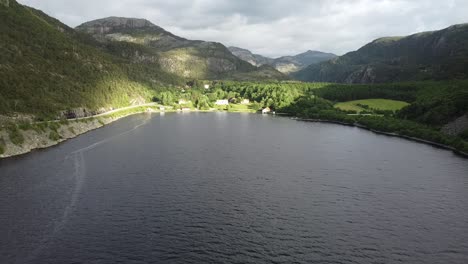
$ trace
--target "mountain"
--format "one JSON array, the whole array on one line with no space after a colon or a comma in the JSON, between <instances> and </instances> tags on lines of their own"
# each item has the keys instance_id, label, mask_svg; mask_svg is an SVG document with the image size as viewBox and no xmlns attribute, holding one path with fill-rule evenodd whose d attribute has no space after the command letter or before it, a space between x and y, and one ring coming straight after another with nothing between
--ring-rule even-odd
<instances>
[{"instance_id":1,"label":"mountain","mask_svg":"<svg viewBox=\"0 0 468 264\"><path fill-rule=\"evenodd\" d=\"M109 51L116 55L129 59L137 63L155 62L160 64L162 69L166 71L186 78L209 79L224 78L241 73L249 73L259 71L256 67L234 56L226 47L219 43L194 40L189 40L179 37L148 21L143 19L115 17L110 17L84 23L76 28L77 31L89 34ZM277 74L280 78L284 78L278 72Z\"/></svg>"},{"instance_id":2,"label":"mountain","mask_svg":"<svg viewBox=\"0 0 468 264\"><path fill-rule=\"evenodd\" d=\"M468 79L468 24L461 24L437 31L420 33L405 37L388 37L378 39L366 45L358 50L332 60L315 65L310 66L305 69L294 74L297 79L307 81L353 83L378 83L404 81L459 79Z\"/></svg>"},{"instance_id":3,"label":"mountain","mask_svg":"<svg viewBox=\"0 0 468 264\"><path fill-rule=\"evenodd\" d=\"M60 112L77 108L84 109L91 112L106 108L125 106L140 102L149 102L159 88L173 84L182 84L183 80L177 76L164 72L158 64L139 65L133 64L128 60L116 57L102 51L94 40L86 35L81 34L57 20L48 16L42 12L22 5L13 0L7 1L3 0L0 5L0 115L15 113L20 113L37 117L54 117Z\"/></svg>"},{"instance_id":4,"label":"mountain","mask_svg":"<svg viewBox=\"0 0 468 264\"><path fill-rule=\"evenodd\" d=\"M265 57L261 55L255 54L254 54L250 51L249 50L236 47L229 47L228 49L230 50L232 54L233 54L242 60L243 60L255 66L269 65L273 65L274 59Z\"/></svg>"},{"instance_id":5,"label":"mountain","mask_svg":"<svg viewBox=\"0 0 468 264\"><path fill-rule=\"evenodd\" d=\"M313 51L309 50L309 51L293 56L286 56L275 59L273 66L280 71L284 73L291 73L296 72L310 65L316 64L322 62L330 60L337 57L337 55L329 53L326 53L318 51Z\"/></svg>"},{"instance_id":6,"label":"mountain","mask_svg":"<svg viewBox=\"0 0 468 264\"><path fill-rule=\"evenodd\" d=\"M248 50L236 47L229 47L229 50L236 56L245 61L246 61L255 66L268 65L272 66L281 72L287 74L298 71L310 65L318 63L332 59L338 57L335 54L319 52L319 51L309 51L293 56L286 56L274 59L255 54Z\"/></svg>"},{"instance_id":7,"label":"mountain","mask_svg":"<svg viewBox=\"0 0 468 264\"><path fill-rule=\"evenodd\" d=\"M40 11L20 4L14 0L0 0L0 122L4 115L12 116L18 114L37 119L49 119L64 115L69 111L92 114L114 108L149 102L161 91L183 87L188 79L184 77L195 78L244 79L285 79L284 75L274 69L258 68L238 59L219 43L187 40L176 36L145 20L139 19L112 18L86 23L75 30Z\"/></svg>"}]
</instances>

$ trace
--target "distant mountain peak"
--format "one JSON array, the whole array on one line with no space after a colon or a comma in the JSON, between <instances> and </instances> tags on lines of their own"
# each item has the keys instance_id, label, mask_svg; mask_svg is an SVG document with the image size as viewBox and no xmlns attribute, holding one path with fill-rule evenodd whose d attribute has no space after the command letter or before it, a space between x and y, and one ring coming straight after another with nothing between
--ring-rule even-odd
<instances>
[{"instance_id":1,"label":"distant mountain peak","mask_svg":"<svg viewBox=\"0 0 468 264\"><path fill-rule=\"evenodd\" d=\"M269 65L275 68L281 72L287 74L298 71L310 65L322 62L337 57L335 54L321 52L319 51L309 50L303 53L293 56L285 56L275 59L266 57L256 54L254 54L250 51L246 49L235 47L229 47L229 50L235 55L241 59L250 63L256 66Z\"/></svg>"},{"instance_id":2,"label":"distant mountain peak","mask_svg":"<svg viewBox=\"0 0 468 264\"><path fill-rule=\"evenodd\" d=\"M76 30L92 35L97 41L106 41L106 36L110 36L111 39L116 38L112 40L128 41L131 40L127 37L135 37L145 35L159 36L170 39L167 42L182 42L186 40L175 35L154 24L147 19L120 17L112 16L105 18L99 19L86 22L76 27Z\"/></svg>"},{"instance_id":3,"label":"distant mountain peak","mask_svg":"<svg viewBox=\"0 0 468 264\"><path fill-rule=\"evenodd\" d=\"M148 20L139 18L132 18L122 17L110 16L112 17L108 17L91 21L81 24L84 26L100 25L114 27L139 28L152 27L158 27L152 23Z\"/></svg>"},{"instance_id":4,"label":"distant mountain peak","mask_svg":"<svg viewBox=\"0 0 468 264\"><path fill-rule=\"evenodd\" d=\"M78 26L77 29L92 34L104 34L115 31L129 30L148 29L159 31L162 31L163 29L150 22L149 20L137 18L117 17L114 16L95 20L84 23Z\"/></svg>"}]
</instances>

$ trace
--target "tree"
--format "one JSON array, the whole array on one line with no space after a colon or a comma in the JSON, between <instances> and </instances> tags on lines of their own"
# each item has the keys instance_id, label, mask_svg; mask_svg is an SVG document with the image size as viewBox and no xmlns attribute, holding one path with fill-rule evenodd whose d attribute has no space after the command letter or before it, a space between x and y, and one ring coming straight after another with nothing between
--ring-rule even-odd
<instances>
[{"instance_id":1,"label":"tree","mask_svg":"<svg viewBox=\"0 0 468 264\"><path fill-rule=\"evenodd\" d=\"M171 92L162 92L160 95L160 102L164 105L172 105L174 102L175 101L174 96Z\"/></svg>"}]
</instances>

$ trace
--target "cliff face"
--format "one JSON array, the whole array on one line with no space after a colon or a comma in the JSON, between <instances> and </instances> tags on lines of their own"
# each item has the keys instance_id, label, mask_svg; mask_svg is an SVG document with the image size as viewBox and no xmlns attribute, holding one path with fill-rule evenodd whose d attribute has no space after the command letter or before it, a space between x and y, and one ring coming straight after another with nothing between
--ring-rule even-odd
<instances>
[{"instance_id":1,"label":"cliff face","mask_svg":"<svg viewBox=\"0 0 468 264\"><path fill-rule=\"evenodd\" d=\"M446 134L454 136L459 135L464 132L468 130L468 113L464 115L449 123L444 126L443 125L442 131Z\"/></svg>"},{"instance_id":2,"label":"cliff face","mask_svg":"<svg viewBox=\"0 0 468 264\"><path fill-rule=\"evenodd\" d=\"M143 19L112 17L86 22L76 28L79 31L87 33L91 35L97 40L105 45L116 53L122 56L129 57L135 62L144 63L148 61L154 62L156 61L160 64L162 69L170 73L189 78L217 78L223 75L236 72L248 72L257 70L255 67L241 60L233 55L226 47L219 43L188 40L177 36ZM132 44L123 47L122 43Z\"/></svg>"},{"instance_id":3,"label":"cliff face","mask_svg":"<svg viewBox=\"0 0 468 264\"><path fill-rule=\"evenodd\" d=\"M312 65L294 75L299 80L350 83L378 83L400 81L411 81L435 79L439 80L456 78L461 79L468 78L468 73L466 69L468 65L468 24L453 26L443 30L416 34L405 37L393 37L377 39L354 52L349 53L336 59L316 65Z\"/></svg>"},{"instance_id":4,"label":"cliff face","mask_svg":"<svg viewBox=\"0 0 468 264\"><path fill-rule=\"evenodd\" d=\"M130 18L114 17L110 17L105 19L101 19L85 23L78 27L78 29L81 29L86 32L92 34L106 34L112 31L119 31L127 29L148 28L156 28L162 31L162 29L156 26L147 20L143 19Z\"/></svg>"}]
</instances>

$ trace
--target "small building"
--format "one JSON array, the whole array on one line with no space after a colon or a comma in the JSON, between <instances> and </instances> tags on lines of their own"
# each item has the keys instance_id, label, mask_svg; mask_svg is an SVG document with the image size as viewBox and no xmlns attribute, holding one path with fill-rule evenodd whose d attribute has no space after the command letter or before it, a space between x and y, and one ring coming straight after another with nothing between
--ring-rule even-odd
<instances>
[{"instance_id":1,"label":"small building","mask_svg":"<svg viewBox=\"0 0 468 264\"><path fill-rule=\"evenodd\" d=\"M188 101L184 99L179 99L178 103L179 105L183 105L188 104Z\"/></svg>"},{"instance_id":2,"label":"small building","mask_svg":"<svg viewBox=\"0 0 468 264\"><path fill-rule=\"evenodd\" d=\"M215 105L224 106L229 105L229 100L225 99L223 100L217 100L215 104Z\"/></svg>"},{"instance_id":3,"label":"small building","mask_svg":"<svg viewBox=\"0 0 468 264\"><path fill-rule=\"evenodd\" d=\"M241 102L242 105L246 105L250 104L250 100L248 99L243 99Z\"/></svg>"},{"instance_id":4,"label":"small building","mask_svg":"<svg viewBox=\"0 0 468 264\"><path fill-rule=\"evenodd\" d=\"M262 114L267 114L271 112L271 109L269 107L265 107L267 108L262 109Z\"/></svg>"},{"instance_id":5,"label":"small building","mask_svg":"<svg viewBox=\"0 0 468 264\"><path fill-rule=\"evenodd\" d=\"M164 112L166 109L165 107L161 106L159 108L160 111Z\"/></svg>"},{"instance_id":6,"label":"small building","mask_svg":"<svg viewBox=\"0 0 468 264\"><path fill-rule=\"evenodd\" d=\"M204 87L206 89L210 89L210 85L209 84L205 84Z\"/></svg>"},{"instance_id":7,"label":"small building","mask_svg":"<svg viewBox=\"0 0 468 264\"><path fill-rule=\"evenodd\" d=\"M180 109L184 112L188 112L192 110L191 109L186 107L187 108L184 108Z\"/></svg>"}]
</instances>

